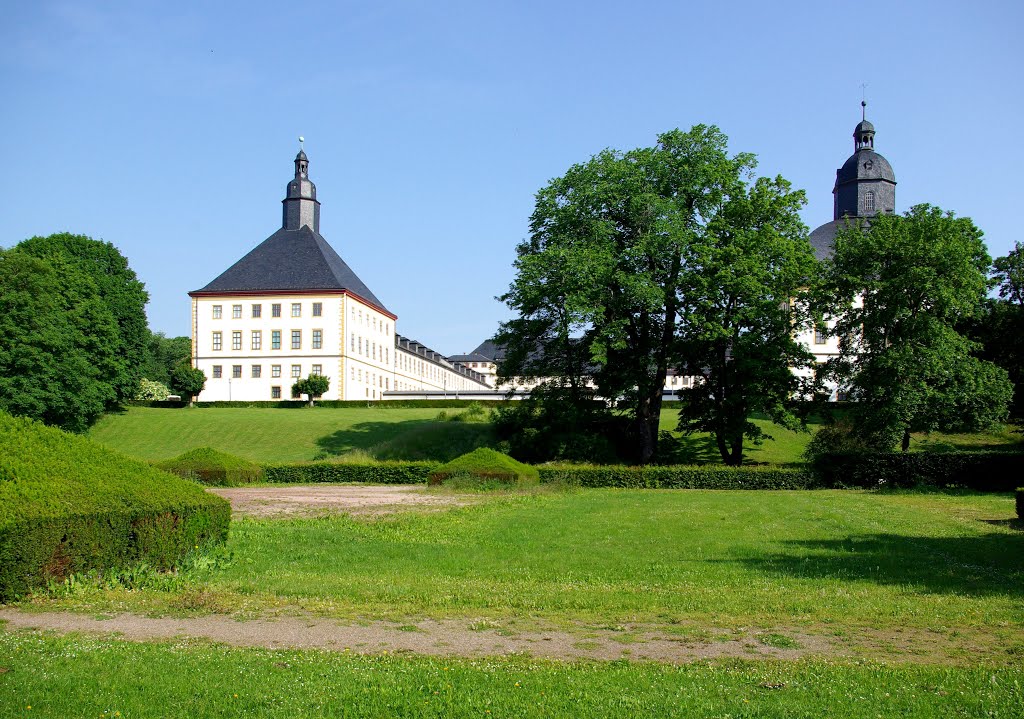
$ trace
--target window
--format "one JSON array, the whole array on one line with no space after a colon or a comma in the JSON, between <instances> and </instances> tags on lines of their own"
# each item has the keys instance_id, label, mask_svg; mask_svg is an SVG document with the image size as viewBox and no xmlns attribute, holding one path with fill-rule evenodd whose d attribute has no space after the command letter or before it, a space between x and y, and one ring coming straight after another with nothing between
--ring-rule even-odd
<instances>
[{"instance_id":1,"label":"window","mask_svg":"<svg viewBox=\"0 0 1024 719\"><path fill-rule=\"evenodd\" d=\"M371 343L372 347L372 357L375 361L376 359L376 343L374 342L375 343Z\"/></svg>"},{"instance_id":2,"label":"window","mask_svg":"<svg viewBox=\"0 0 1024 719\"><path fill-rule=\"evenodd\" d=\"M251 307L251 318L261 318L262 306L261 304L253 304Z\"/></svg>"},{"instance_id":3,"label":"window","mask_svg":"<svg viewBox=\"0 0 1024 719\"><path fill-rule=\"evenodd\" d=\"M212 333L212 347L213 351L220 351L222 348L222 333L218 331Z\"/></svg>"},{"instance_id":4,"label":"window","mask_svg":"<svg viewBox=\"0 0 1024 719\"><path fill-rule=\"evenodd\" d=\"M354 352L356 348L356 339L354 333L353 333L351 334L350 335L350 351Z\"/></svg>"},{"instance_id":5,"label":"window","mask_svg":"<svg viewBox=\"0 0 1024 719\"><path fill-rule=\"evenodd\" d=\"M271 386L271 395L272 399L281 399L282 395L280 386Z\"/></svg>"},{"instance_id":6,"label":"window","mask_svg":"<svg viewBox=\"0 0 1024 719\"><path fill-rule=\"evenodd\" d=\"M292 330L291 335L291 349L301 349L301 330Z\"/></svg>"},{"instance_id":7,"label":"window","mask_svg":"<svg viewBox=\"0 0 1024 719\"><path fill-rule=\"evenodd\" d=\"M363 353L363 344L362 337L358 337L358 354L362 355Z\"/></svg>"},{"instance_id":8,"label":"window","mask_svg":"<svg viewBox=\"0 0 1024 719\"><path fill-rule=\"evenodd\" d=\"M277 378L281 377L281 365L276 364L271 366L271 375L273 378Z\"/></svg>"},{"instance_id":9,"label":"window","mask_svg":"<svg viewBox=\"0 0 1024 719\"><path fill-rule=\"evenodd\" d=\"M242 316L242 305L238 304L232 306L232 319L240 319Z\"/></svg>"},{"instance_id":10,"label":"window","mask_svg":"<svg viewBox=\"0 0 1024 719\"><path fill-rule=\"evenodd\" d=\"M222 365L213 365L212 370L212 378L217 379L222 378L223 374Z\"/></svg>"},{"instance_id":11,"label":"window","mask_svg":"<svg viewBox=\"0 0 1024 719\"><path fill-rule=\"evenodd\" d=\"M314 302L312 305L312 316L317 317L322 316L322 303L318 302Z\"/></svg>"},{"instance_id":12,"label":"window","mask_svg":"<svg viewBox=\"0 0 1024 719\"><path fill-rule=\"evenodd\" d=\"M212 305L212 315L213 319L221 319L222 315L222 305Z\"/></svg>"},{"instance_id":13,"label":"window","mask_svg":"<svg viewBox=\"0 0 1024 719\"><path fill-rule=\"evenodd\" d=\"M293 364L291 367L291 378L301 378L301 365Z\"/></svg>"},{"instance_id":14,"label":"window","mask_svg":"<svg viewBox=\"0 0 1024 719\"><path fill-rule=\"evenodd\" d=\"M251 370L251 376L256 379L260 378L262 369L261 365L252 365Z\"/></svg>"},{"instance_id":15,"label":"window","mask_svg":"<svg viewBox=\"0 0 1024 719\"><path fill-rule=\"evenodd\" d=\"M242 331L232 331L232 350L242 350Z\"/></svg>"},{"instance_id":16,"label":"window","mask_svg":"<svg viewBox=\"0 0 1024 719\"><path fill-rule=\"evenodd\" d=\"M871 214L875 212L875 195L873 191L868 191L865 196L864 214Z\"/></svg>"},{"instance_id":17,"label":"window","mask_svg":"<svg viewBox=\"0 0 1024 719\"><path fill-rule=\"evenodd\" d=\"M312 332L312 349L322 349L322 330L318 329L314 329Z\"/></svg>"},{"instance_id":18,"label":"window","mask_svg":"<svg viewBox=\"0 0 1024 719\"><path fill-rule=\"evenodd\" d=\"M815 325L814 334L814 343L817 345L826 344L826 335L825 328L820 325Z\"/></svg>"},{"instance_id":19,"label":"window","mask_svg":"<svg viewBox=\"0 0 1024 719\"><path fill-rule=\"evenodd\" d=\"M253 330L251 334L251 350L261 350L262 344L262 332L258 330Z\"/></svg>"},{"instance_id":20,"label":"window","mask_svg":"<svg viewBox=\"0 0 1024 719\"><path fill-rule=\"evenodd\" d=\"M242 365L232 365L232 378L241 378L242 374Z\"/></svg>"},{"instance_id":21,"label":"window","mask_svg":"<svg viewBox=\"0 0 1024 719\"><path fill-rule=\"evenodd\" d=\"M271 346L272 350L281 350L281 330L272 330L272 338Z\"/></svg>"},{"instance_id":22,"label":"window","mask_svg":"<svg viewBox=\"0 0 1024 719\"><path fill-rule=\"evenodd\" d=\"M311 374L313 375L322 376L322 364L312 364Z\"/></svg>"},{"instance_id":23,"label":"window","mask_svg":"<svg viewBox=\"0 0 1024 719\"><path fill-rule=\"evenodd\" d=\"M277 303L273 303L271 306L272 312L271 311L272 317L281 317L281 304Z\"/></svg>"},{"instance_id":24,"label":"window","mask_svg":"<svg viewBox=\"0 0 1024 719\"><path fill-rule=\"evenodd\" d=\"M353 381L356 379L356 371L354 367L350 367L350 376Z\"/></svg>"},{"instance_id":25,"label":"window","mask_svg":"<svg viewBox=\"0 0 1024 719\"><path fill-rule=\"evenodd\" d=\"M301 317L301 303L291 303L291 317Z\"/></svg>"}]
</instances>

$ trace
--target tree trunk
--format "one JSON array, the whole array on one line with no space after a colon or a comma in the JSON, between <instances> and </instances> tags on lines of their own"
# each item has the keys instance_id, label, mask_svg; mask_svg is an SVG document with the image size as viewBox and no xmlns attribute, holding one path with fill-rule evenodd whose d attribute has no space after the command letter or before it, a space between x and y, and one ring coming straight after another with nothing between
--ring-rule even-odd
<instances>
[{"instance_id":1,"label":"tree trunk","mask_svg":"<svg viewBox=\"0 0 1024 719\"><path fill-rule=\"evenodd\" d=\"M662 400L660 385L656 394L652 392L646 397L640 397L636 416L639 439L639 460L641 464L647 465L656 454L660 424L660 415Z\"/></svg>"},{"instance_id":2,"label":"tree trunk","mask_svg":"<svg viewBox=\"0 0 1024 719\"><path fill-rule=\"evenodd\" d=\"M902 440L901 447L902 452L907 452L909 451L911 435L909 427L907 427L904 432Z\"/></svg>"}]
</instances>

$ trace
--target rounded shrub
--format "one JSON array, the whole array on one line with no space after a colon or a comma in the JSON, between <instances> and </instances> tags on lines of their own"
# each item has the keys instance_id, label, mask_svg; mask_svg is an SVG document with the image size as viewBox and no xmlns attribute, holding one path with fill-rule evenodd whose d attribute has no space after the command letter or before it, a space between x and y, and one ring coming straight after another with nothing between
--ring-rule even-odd
<instances>
[{"instance_id":1,"label":"rounded shrub","mask_svg":"<svg viewBox=\"0 0 1024 719\"><path fill-rule=\"evenodd\" d=\"M182 477L195 479L204 484L214 486L239 486L259 481L262 477L262 470L259 465L248 460L207 447L202 447L191 450L171 459L156 463L158 468Z\"/></svg>"},{"instance_id":2,"label":"rounded shrub","mask_svg":"<svg viewBox=\"0 0 1024 719\"><path fill-rule=\"evenodd\" d=\"M494 483L519 486L534 485L539 484L539 473L536 468L519 462L509 456L488 448L481 447L454 459L431 472L428 477L429 484L436 485L454 478L460 487L464 487L473 480L477 480L484 486Z\"/></svg>"}]
</instances>

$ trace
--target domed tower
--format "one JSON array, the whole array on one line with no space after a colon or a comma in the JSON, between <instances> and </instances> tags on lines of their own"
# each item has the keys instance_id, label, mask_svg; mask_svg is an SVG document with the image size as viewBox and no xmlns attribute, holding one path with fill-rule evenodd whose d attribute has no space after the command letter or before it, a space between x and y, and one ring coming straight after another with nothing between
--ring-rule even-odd
<instances>
[{"instance_id":1,"label":"domed tower","mask_svg":"<svg viewBox=\"0 0 1024 719\"><path fill-rule=\"evenodd\" d=\"M831 256L834 238L841 226L858 219L872 217L881 212L895 213L895 192L896 180L891 166L887 160L874 149L875 128L872 123L866 120L866 102L862 102L862 119L853 130L854 152L837 171L833 192L834 198L834 216L832 221L820 226L811 233L810 241L819 260Z\"/></svg>"},{"instance_id":2,"label":"domed tower","mask_svg":"<svg viewBox=\"0 0 1024 719\"><path fill-rule=\"evenodd\" d=\"M875 127L866 119L866 102L862 102L862 120L854 130L855 151L838 171L834 188L834 220L846 217L870 217L882 212L895 212L895 188L896 182L892 168L888 161L874 150Z\"/></svg>"},{"instance_id":3,"label":"domed tower","mask_svg":"<svg viewBox=\"0 0 1024 719\"><path fill-rule=\"evenodd\" d=\"M308 158L301 148L294 161L295 167L294 177L287 185L286 197L283 201L283 215L282 228L288 230L296 230L304 226L310 227L315 233L319 233L319 224L320 204L316 198L316 188L308 175Z\"/></svg>"}]
</instances>

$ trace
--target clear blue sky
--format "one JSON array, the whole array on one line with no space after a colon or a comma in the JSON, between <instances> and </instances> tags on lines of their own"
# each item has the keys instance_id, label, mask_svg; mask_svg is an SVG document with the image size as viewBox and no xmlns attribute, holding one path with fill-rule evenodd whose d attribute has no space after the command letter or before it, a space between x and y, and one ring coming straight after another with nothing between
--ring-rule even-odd
<instances>
[{"instance_id":1,"label":"clear blue sky","mask_svg":"<svg viewBox=\"0 0 1024 719\"><path fill-rule=\"evenodd\" d=\"M831 219L834 172L853 150L851 132L860 118L861 83L867 82L868 116L877 127L876 148L890 160L897 177L897 210L925 201L970 217L984 230L992 255L1006 254L1019 234L1024 104L1024 3L1008 2L594 2L106 2L10 2L0 28L0 246L10 246L29 236L69 230L112 242L124 253L152 295L148 313L152 329L176 335L189 333L188 291L203 286L278 228L285 187L301 133L322 205L322 233L399 319L398 330L446 354L468 351L493 333L508 311L495 299L511 282L515 243L525 237L534 194L547 181L606 147L623 149L652 144L658 132L699 123L718 124L730 138L731 150L757 153L762 174L781 174L809 194L803 220L812 228Z\"/></svg>"}]
</instances>

